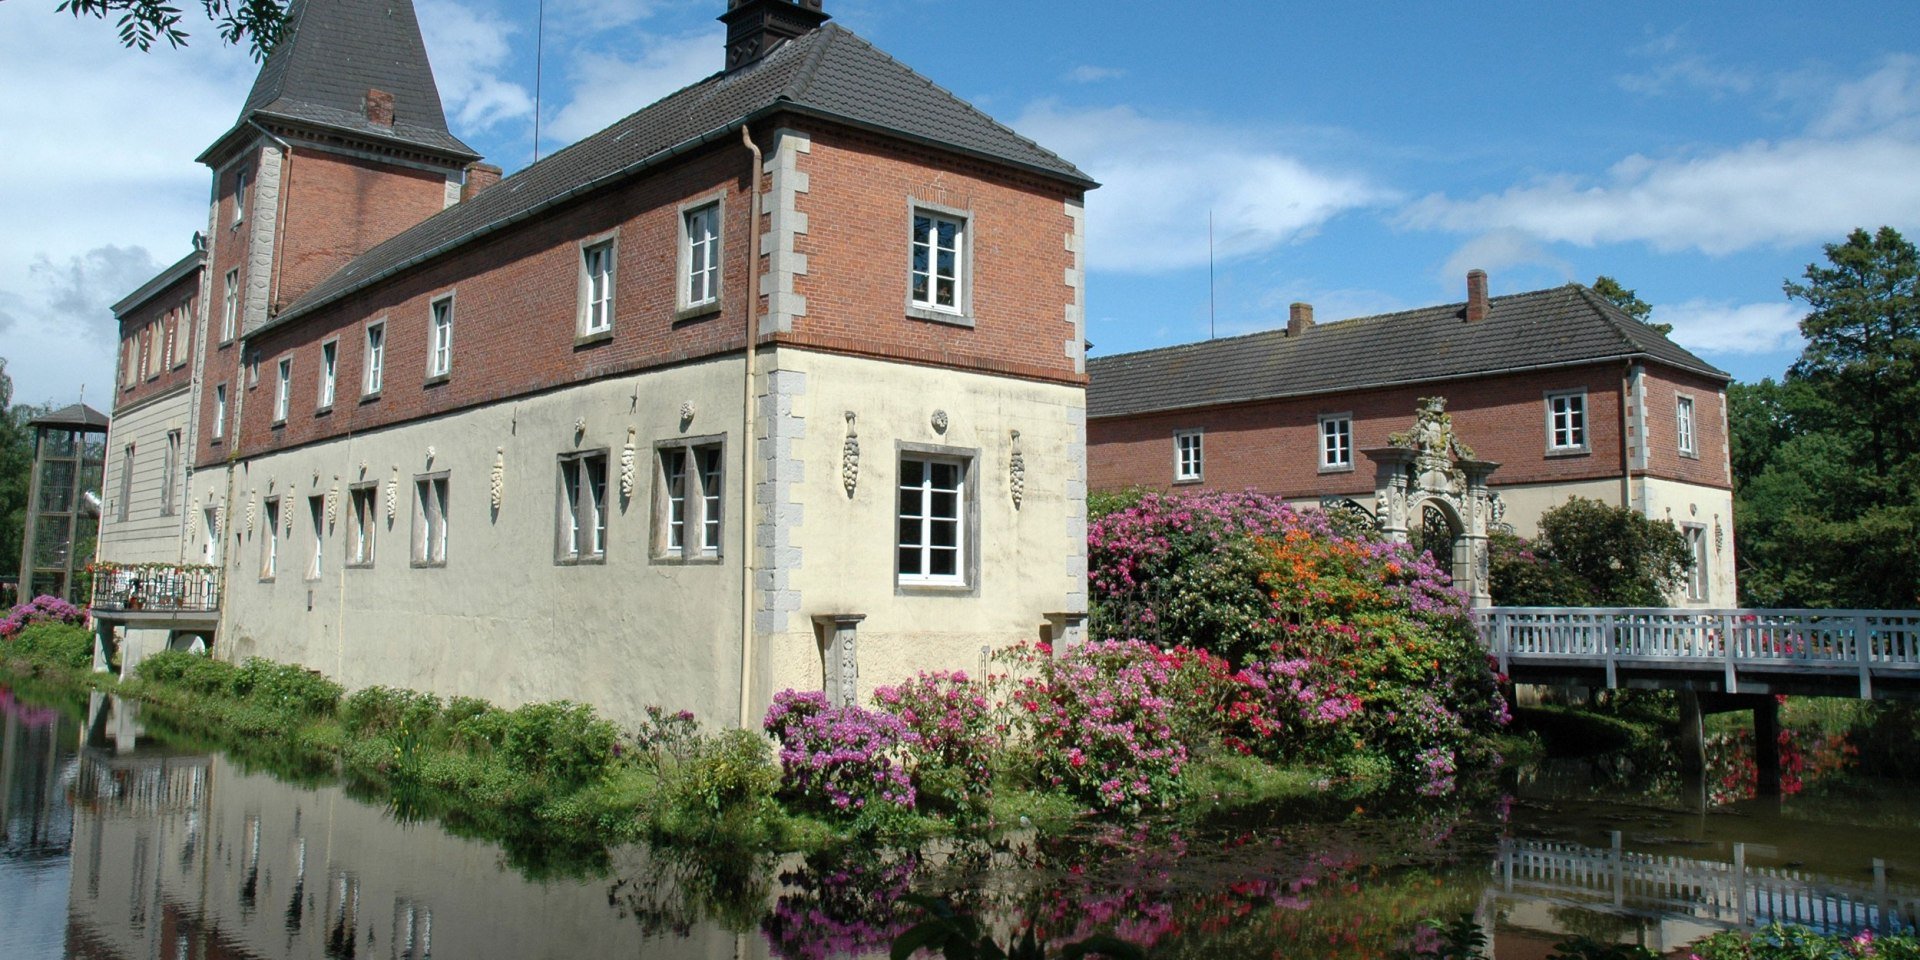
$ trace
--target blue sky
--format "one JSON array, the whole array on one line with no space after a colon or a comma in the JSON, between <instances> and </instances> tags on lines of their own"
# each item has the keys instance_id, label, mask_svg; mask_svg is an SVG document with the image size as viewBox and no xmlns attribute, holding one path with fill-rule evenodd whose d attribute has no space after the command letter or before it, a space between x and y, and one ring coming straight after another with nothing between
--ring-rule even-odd
<instances>
[{"instance_id":1,"label":"blue sky","mask_svg":"<svg viewBox=\"0 0 1920 960\"><path fill-rule=\"evenodd\" d=\"M1381 3L1377 4L933 2L929 0L826 0L835 19L1014 128L1065 155L1107 185L1089 197L1089 333L1099 355L1200 339L1209 335L1208 216L1214 219L1213 326L1221 336L1283 325L1289 301L1311 301L1322 321L1463 298L1466 269L1487 268L1496 295L1612 275L1639 291L1684 344L1744 380L1780 374L1798 352L1797 308L1779 289L1852 227L1888 225L1920 236L1920 3ZM70 22L45 0L7 0L0 16L0 202L0 349L24 401L100 398L112 376L111 303L184 252L190 232L204 226L207 176L191 159L231 123L257 66L201 29L188 51L123 52L103 24ZM541 110L544 153L584 136L719 66L721 0L547 0ZM535 6L522 0L417 0L453 130L511 172L532 159Z\"/></svg>"}]
</instances>

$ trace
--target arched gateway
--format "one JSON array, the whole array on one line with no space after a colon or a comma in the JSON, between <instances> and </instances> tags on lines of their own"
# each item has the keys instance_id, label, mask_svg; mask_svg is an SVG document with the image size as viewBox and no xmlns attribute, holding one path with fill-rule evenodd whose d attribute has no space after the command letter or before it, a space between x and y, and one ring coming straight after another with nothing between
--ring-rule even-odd
<instances>
[{"instance_id":1,"label":"arched gateway","mask_svg":"<svg viewBox=\"0 0 1920 960\"><path fill-rule=\"evenodd\" d=\"M1455 584L1466 591L1473 606L1489 605L1487 538L1493 507L1486 480L1499 463L1475 459L1472 450L1454 435L1450 416L1445 411L1445 397L1422 398L1412 429L1391 435L1387 446L1361 450L1376 466L1375 518L1382 531L1393 539L1430 550L1442 562L1450 562Z\"/></svg>"}]
</instances>

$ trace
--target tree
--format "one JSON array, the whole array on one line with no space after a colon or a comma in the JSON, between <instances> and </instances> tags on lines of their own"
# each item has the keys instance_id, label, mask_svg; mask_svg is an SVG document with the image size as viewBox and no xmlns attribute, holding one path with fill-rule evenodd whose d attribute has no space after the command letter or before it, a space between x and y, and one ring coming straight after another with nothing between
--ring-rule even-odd
<instances>
[{"instance_id":1,"label":"tree","mask_svg":"<svg viewBox=\"0 0 1920 960\"><path fill-rule=\"evenodd\" d=\"M1824 245L1827 264L1808 264L1801 282L1785 281L1785 292L1811 307L1800 328L1808 344L1782 381L1736 386L1728 392L1742 601L1760 606L1920 607L1920 426L1913 413L1920 401L1920 255L1898 232L1886 226L1872 234L1856 228L1843 243Z\"/></svg>"},{"instance_id":2,"label":"tree","mask_svg":"<svg viewBox=\"0 0 1920 960\"><path fill-rule=\"evenodd\" d=\"M32 463L32 439L25 423L24 410L16 410L12 403L12 382L6 371L6 359L0 357L0 574L18 574Z\"/></svg>"},{"instance_id":3,"label":"tree","mask_svg":"<svg viewBox=\"0 0 1920 960\"><path fill-rule=\"evenodd\" d=\"M1611 302L1634 319L1663 335L1671 334L1672 324L1651 322L1652 305L1638 298L1635 290L1625 288L1616 280L1606 275L1599 275L1590 287L1594 292Z\"/></svg>"},{"instance_id":4,"label":"tree","mask_svg":"<svg viewBox=\"0 0 1920 960\"><path fill-rule=\"evenodd\" d=\"M115 19L121 44L131 49L149 51L156 41L164 41L171 47L178 48L186 45L189 35L181 26L181 11L167 0L61 0L56 10L72 13L76 18ZM286 0L199 0L208 18L213 21L222 40L231 44L245 43L256 60L264 58L277 38L285 13Z\"/></svg>"},{"instance_id":5,"label":"tree","mask_svg":"<svg viewBox=\"0 0 1920 960\"><path fill-rule=\"evenodd\" d=\"M1540 535L1533 544L1535 554L1550 567L1540 579L1550 583L1569 575L1584 586L1585 601L1602 606L1666 606L1668 594L1678 587L1691 569L1694 560L1685 535L1670 521L1652 520L1626 507L1609 505L1593 499L1576 497L1544 513L1539 522ZM1561 604L1578 604L1580 598L1567 598Z\"/></svg>"}]
</instances>

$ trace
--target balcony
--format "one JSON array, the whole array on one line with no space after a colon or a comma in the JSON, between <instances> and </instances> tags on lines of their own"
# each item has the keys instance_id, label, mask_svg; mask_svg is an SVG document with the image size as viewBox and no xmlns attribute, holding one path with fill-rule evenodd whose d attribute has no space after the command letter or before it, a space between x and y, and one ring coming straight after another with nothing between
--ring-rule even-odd
<instances>
[{"instance_id":1,"label":"balcony","mask_svg":"<svg viewBox=\"0 0 1920 960\"><path fill-rule=\"evenodd\" d=\"M216 620L220 605L222 574L221 568L204 565L94 563L89 568L93 581L91 609L97 618L117 620L147 619Z\"/></svg>"}]
</instances>

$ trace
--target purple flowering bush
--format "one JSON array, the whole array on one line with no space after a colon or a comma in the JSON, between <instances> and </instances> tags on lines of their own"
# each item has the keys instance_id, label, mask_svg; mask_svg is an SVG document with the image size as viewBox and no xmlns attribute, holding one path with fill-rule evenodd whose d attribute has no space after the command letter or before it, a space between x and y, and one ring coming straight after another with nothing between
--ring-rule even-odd
<instances>
[{"instance_id":1,"label":"purple flowering bush","mask_svg":"<svg viewBox=\"0 0 1920 960\"><path fill-rule=\"evenodd\" d=\"M971 811L983 806L992 794L992 756L999 746L994 703L982 684L973 682L964 672L936 672L922 674L899 685L878 687L872 701L877 708L899 719L914 736L906 745L912 765L911 776L919 801L955 811Z\"/></svg>"},{"instance_id":2,"label":"purple flowering bush","mask_svg":"<svg viewBox=\"0 0 1920 960\"><path fill-rule=\"evenodd\" d=\"M1037 775L1044 781L1102 809L1135 811L1167 804L1181 795L1181 773L1188 760L1187 746L1175 733L1174 705L1180 698L1178 656L1137 640L1092 642L1054 658L1046 648L1022 645L1005 654L1025 670L1012 691L1014 716L1035 758Z\"/></svg>"},{"instance_id":3,"label":"purple flowering bush","mask_svg":"<svg viewBox=\"0 0 1920 960\"><path fill-rule=\"evenodd\" d=\"M55 596L41 595L28 602L13 606L4 620L0 620L0 656L73 669L84 669L92 664L94 639L90 630L85 627L86 611Z\"/></svg>"},{"instance_id":4,"label":"purple flowering bush","mask_svg":"<svg viewBox=\"0 0 1920 960\"><path fill-rule=\"evenodd\" d=\"M58 597L41 594L30 601L13 606L4 620L0 620L0 642L12 641L28 627L38 623L52 623L78 626L84 624L86 617L85 610Z\"/></svg>"},{"instance_id":5,"label":"purple flowering bush","mask_svg":"<svg viewBox=\"0 0 1920 960\"><path fill-rule=\"evenodd\" d=\"M780 742L779 758L786 792L802 804L849 816L873 811L877 806L907 812L915 808L916 794L904 763L904 752L920 738L903 720L889 713L852 706L832 706L824 692L786 690L776 694L762 726Z\"/></svg>"}]
</instances>

